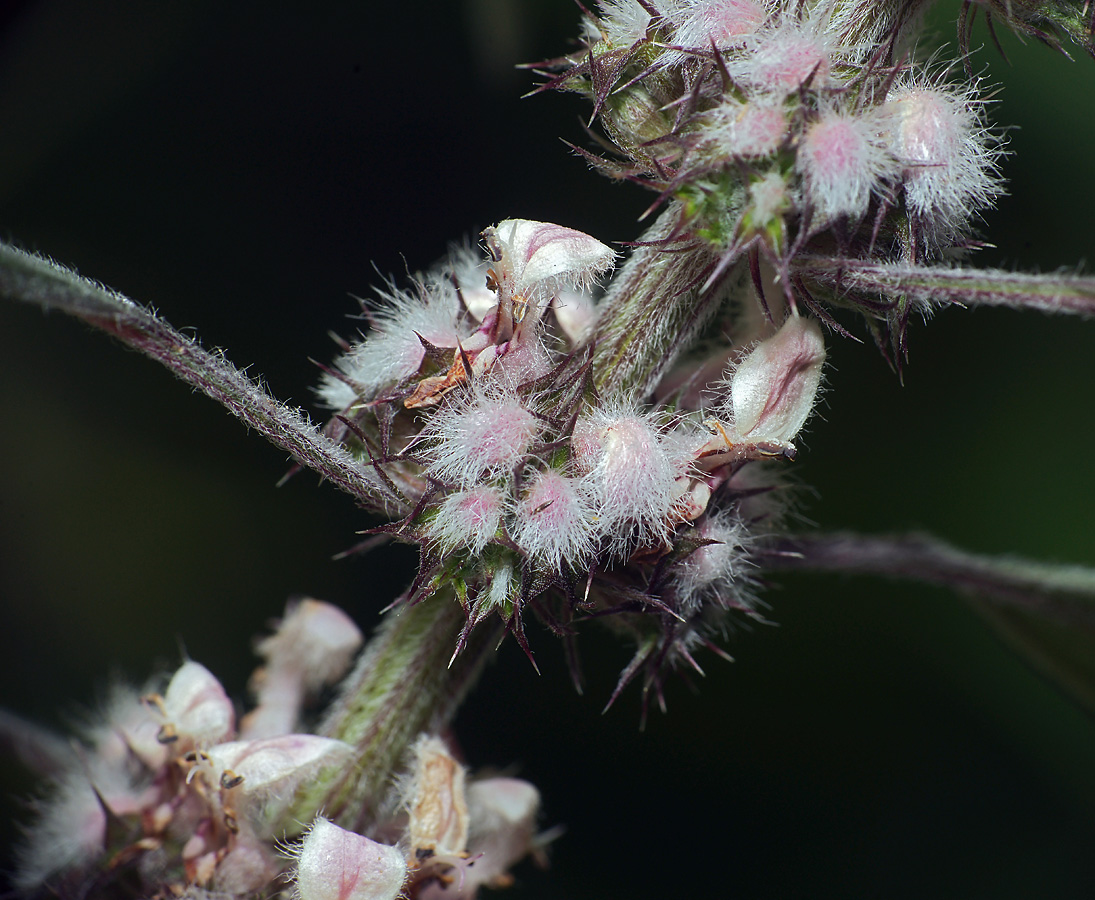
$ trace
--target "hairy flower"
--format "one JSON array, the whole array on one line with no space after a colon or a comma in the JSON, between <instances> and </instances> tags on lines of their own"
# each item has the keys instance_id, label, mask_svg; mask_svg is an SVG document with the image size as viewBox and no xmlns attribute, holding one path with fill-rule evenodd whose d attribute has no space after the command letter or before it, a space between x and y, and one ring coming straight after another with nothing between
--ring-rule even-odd
<instances>
[{"instance_id":1,"label":"hairy flower","mask_svg":"<svg viewBox=\"0 0 1095 900\"><path fill-rule=\"evenodd\" d=\"M799 148L796 163L803 177L806 195L820 219L825 223L837 216L860 217L865 213L872 194L880 189L884 180L896 172L897 165L879 136L881 128L878 115L834 110L826 110L806 130Z\"/></svg>"},{"instance_id":2,"label":"hairy flower","mask_svg":"<svg viewBox=\"0 0 1095 900\"><path fill-rule=\"evenodd\" d=\"M503 390L488 392L447 404L431 419L423 433L427 443L428 473L440 481L470 488L484 478L492 478L509 472L525 454L540 429L540 424L530 409L516 394Z\"/></svg>"},{"instance_id":3,"label":"hairy flower","mask_svg":"<svg viewBox=\"0 0 1095 900\"><path fill-rule=\"evenodd\" d=\"M789 15L781 24L771 30L756 35L746 46L746 52L731 59L728 66L732 75L760 91L782 97L795 92L803 87L820 88L830 83L831 56L834 48L832 38L824 29L822 21L815 19L802 23Z\"/></svg>"},{"instance_id":4,"label":"hairy flower","mask_svg":"<svg viewBox=\"0 0 1095 900\"><path fill-rule=\"evenodd\" d=\"M325 818L319 816L311 825L299 849L295 854L294 884L299 900L396 900L400 895L406 875L406 865L402 853L395 847L384 845L339 827Z\"/></svg>"},{"instance_id":5,"label":"hairy flower","mask_svg":"<svg viewBox=\"0 0 1095 900\"><path fill-rule=\"evenodd\" d=\"M573 460L578 470L588 475L601 527L615 549L620 552L634 540L641 545L665 538L667 520L675 495L675 483L677 476L656 425L651 417L622 405L596 408L578 420L572 441Z\"/></svg>"},{"instance_id":6,"label":"hairy flower","mask_svg":"<svg viewBox=\"0 0 1095 900\"><path fill-rule=\"evenodd\" d=\"M946 240L962 228L977 211L989 206L1001 188L996 166L1000 151L981 119L982 107L975 99L975 85L961 89L914 80L898 84L890 91L883 109L888 121L892 155L904 165L903 188L907 206L934 241Z\"/></svg>"},{"instance_id":7,"label":"hairy flower","mask_svg":"<svg viewBox=\"0 0 1095 900\"><path fill-rule=\"evenodd\" d=\"M594 509L586 484L550 468L535 473L529 480L524 495L514 510L513 536L517 545L547 570L573 569L578 570L587 562L593 549L598 530Z\"/></svg>"},{"instance_id":8,"label":"hairy flower","mask_svg":"<svg viewBox=\"0 0 1095 900\"><path fill-rule=\"evenodd\" d=\"M792 314L773 336L759 343L733 370L728 379L729 403L725 410L732 423L731 435L736 440L758 443L789 444L799 432L814 408L825 358L824 340L819 324Z\"/></svg>"},{"instance_id":9,"label":"hairy flower","mask_svg":"<svg viewBox=\"0 0 1095 900\"><path fill-rule=\"evenodd\" d=\"M745 159L770 156L787 140L789 132L786 112L780 103L772 98L762 97L743 102L732 96L724 98L720 104L707 114L705 125L702 132L700 151Z\"/></svg>"},{"instance_id":10,"label":"hairy flower","mask_svg":"<svg viewBox=\"0 0 1095 900\"><path fill-rule=\"evenodd\" d=\"M740 44L743 37L755 33L768 15L763 4L754 0L686 0L672 5L665 17L674 27L670 43L700 52L709 52L711 47L726 48Z\"/></svg>"},{"instance_id":11,"label":"hairy flower","mask_svg":"<svg viewBox=\"0 0 1095 900\"><path fill-rule=\"evenodd\" d=\"M699 665L693 654L731 628L736 614L758 618L754 571L798 564L902 574L926 564L935 578L1006 598L1051 596L1070 615L1075 572L1031 575L1019 565L975 562L924 540L884 541L791 535L783 523L778 464L795 458L797 437L816 405L826 357L824 332L848 333L831 308L858 310L900 366L910 312L940 302L1006 304L1090 313L1095 289L1083 278L1044 279L924 264L974 249L971 224L999 191L998 146L986 127L977 82L955 87L904 52L925 1L604 0L584 16L584 48L543 66L549 85L591 97L610 159L578 149L597 168L655 191L658 217L597 304L595 282L615 264L614 251L590 235L550 223L508 218L482 232L489 263L464 247L401 291L390 282L364 314L369 331L327 370L318 394L335 415L322 432L241 372L134 303L33 256L0 248L0 289L75 313L154 357L390 522L374 530L420 545L420 572L314 734L303 732L304 704L345 673L362 637L345 615L313 600L289 608L276 633L257 648L265 664L251 681L257 704L236 729L236 707L219 681L197 662L184 662L161 695L119 692L104 722L85 730L78 751L55 751L54 791L41 800L22 855L18 888L84 898L105 887L150 897L267 896L286 873L274 842L296 847L295 889L302 900L470 900L481 886L502 887L510 864L536 848L537 789L514 779L473 780L438 734L478 671L498 616L532 659L524 622L534 615L569 644L586 621L605 621L635 641L615 694L637 677L644 697L663 704L664 672ZM1078 0L1020 8L985 0L994 15L1050 42L1067 33L1091 48L1091 16Z\"/></svg>"},{"instance_id":12,"label":"hairy flower","mask_svg":"<svg viewBox=\"0 0 1095 900\"><path fill-rule=\"evenodd\" d=\"M500 489L491 485L478 485L465 490L452 492L441 501L426 528L426 534L429 541L444 553L449 553L459 548L465 548L475 555L481 552L487 544L497 536L506 504L506 497Z\"/></svg>"},{"instance_id":13,"label":"hairy flower","mask_svg":"<svg viewBox=\"0 0 1095 900\"><path fill-rule=\"evenodd\" d=\"M689 536L695 547L674 569L673 586L681 614L688 618L696 614L704 601L712 601L724 608L747 608L752 605L749 572L751 566L748 553L749 534L747 526L735 511L724 511L707 517Z\"/></svg>"},{"instance_id":14,"label":"hairy flower","mask_svg":"<svg viewBox=\"0 0 1095 900\"><path fill-rule=\"evenodd\" d=\"M372 325L366 338L337 361L338 375L325 375L319 390L321 400L327 408L342 411L362 399L371 400L382 391L410 378L420 370L426 357L425 342L440 348L454 348L471 333L462 316L460 299L451 281L445 277L443 270L422 278L411 291L398 290L392 284L377 292L379 301L365 312Z\"/></svg>"}]
</instances>

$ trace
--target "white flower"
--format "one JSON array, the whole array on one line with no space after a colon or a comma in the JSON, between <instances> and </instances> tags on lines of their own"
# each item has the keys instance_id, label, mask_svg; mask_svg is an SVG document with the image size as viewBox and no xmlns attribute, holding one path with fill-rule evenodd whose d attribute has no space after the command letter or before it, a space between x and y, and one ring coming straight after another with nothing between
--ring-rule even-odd
<instances>
[{"instance_id":1,"label":"white flower","mask_svg":"<svg viewBox=\"0 0 1095 900\"><path fill-rule=\"evenodd\" d=\"M198 754L198 767L209 784L229 790L236 790L248 797L262 797L275 791L284 795L290 793L304 780L325 767L345 761L352 753L350 746L340 741L309 734L290 734L272 738L226 742Z\"/></svg>"},{"instance_id":2,"label":"white flower","mask_svg":"<svg viewBox=\"0 0 1095 900\"><path fill-rule=\"evenodd\" d=\"M341 828L320 816L312 824L297 854L295 873L296 890L300 900L395 900L400 894L406 875L406 864L402 854L397 848L379 843Z\"/></svg>"},{"instance_id":3,"label":"white flower","mask_svg":"<svg viewBox=\"0 0 1095 900\"><path fill-rule=\"evenodd\" d=\"M290 604L276 632L258 644L257 652L267 663L255 673L251 683L259 703L241 722L240 737L248 739L274 737L294 730L306 697L335 682L345 673L363 640L361 632L345 613L333 605L309 598Z\"/></svg>"},{"instance_id":4,"label":"white flower","mask_svg":"<svg viewBox=\"0 0 1095 900\"><path fill-rule=\"evenodd\" d=\"M160 734L160 740L165 743L177 743L174 752L182 752L191 747L204 747L221 741L235 730L235 713L233 705L220 683L204 666L189 660L175 672L162 698L162 714L165 723Z\"/></svg>"},{"instance_id":5,"label":"white flower","mask_svg":"<svg viewBox=\"0 0 1095 900\"><path fill-rule=\"evenodd\" d=\"M609 247L585 233L554 224L522 219L507 219L482 233L495 264L494 272L500 296L519 297L543 303L564 286L586 288L597 277L612 267L616 255Z\"/></svg>"},{"instance_id":6,"label":"white flower","mask_svg":"<svg viewBox=\"0 0 1095 900\"><path fill-rule=\"evenodd\" d=\"M732 422L731 437L736 440L760 443L788 444L795 438L813 409L820 383L825 354L823 334L817 322L792 314L775 335L759 343L734 369L727 380L730 392L727 414Z\"/></svg>"}]
</instances>

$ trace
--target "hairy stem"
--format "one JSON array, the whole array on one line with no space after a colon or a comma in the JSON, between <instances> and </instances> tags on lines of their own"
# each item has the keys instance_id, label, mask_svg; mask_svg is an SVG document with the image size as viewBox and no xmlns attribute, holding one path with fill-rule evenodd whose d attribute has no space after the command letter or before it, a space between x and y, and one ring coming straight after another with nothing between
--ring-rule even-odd
<instances>
[{"instance_id":1,"label":"hairy stem","mask_svg":"<svg viewBox=\"0 0 1095 900\"><path fill-rule=\"evenodd\" d=\"M792 536L775 541L761 551L761 566L767 570L820 571L883 576L940 585L981 600L1030 612L1067 624L1095 628L1095 568L1046 564L1004 556L983 556L960 551L939 540L920 535L873 536L839 533L830 535Z\"/></svg>"},{"instance_id":2,"label":"hairy stem","mask_svg":"<svg viewBox=\"0 0 1095 900\"><path fill-rule=\"evenodd\" d=\"M366 834L388 810L394 772L398 772L414 739L423 732L436 733L447 726L498 640L502 622L496 616L474 628L462 652L449 662L466 620L463 609L448 590L410 606L402 605L387 615L361 656L354 671L344 680L339 694L319 730L323 735L340 739L354 747L353 761L342 769L329 772L302 788L284 825L289 832L321 811L344 827Z\"/></svg>"},{"instance_id":3,"label":"hairy stem","mask_svg":"<svg viewBox=\"0 0 1095 900\"><path fill-rule=\"evenodd\" d=\"M792 271L833 291L836 295L862 293L889 298L904 297L921 305L1000 306L1040 310L1044 312L1095 315L1095 278L1061 274L1038 275L989 270L879 263L850 259L846 260L827 257L799 256L792 263Z\"/></svg>"},{"instance_id":4,"label":"hairy stem","mask_svg":"<svg viewBox=\"0 0 1095 900\"><path fill-rule=\"evenodd\" d=\"M209 351L179 332L148 309L57 264L0 243L0 297L63 311L113 336L165 366L177 376L224 406L229 412L277 446L288 452L296 462L313 470L372 509L390 509L396 505L368 464L363 464L319 431L300 410L282 403L217 352Z\"/></svg>"},{"instance_id":5,"label":"hairy stem","mask_svg":"<svg viewBox=\"0 0 1095 900\"><path fill-rule=\"evenodd\" d=\"M652 245L638 247L615 278L600 305L594 344L594 383L603 394L624 397L648 396L682 351L686 350L717 311L726 294L727 277L706 289L702 286L717 262L717 256L705 245L692 245L676 248L658 243L668 238L679 219L679 210L672 205L641 238ZM732 267L728 278L737 279L738 271Z\"/></svg>"}]
</instances>

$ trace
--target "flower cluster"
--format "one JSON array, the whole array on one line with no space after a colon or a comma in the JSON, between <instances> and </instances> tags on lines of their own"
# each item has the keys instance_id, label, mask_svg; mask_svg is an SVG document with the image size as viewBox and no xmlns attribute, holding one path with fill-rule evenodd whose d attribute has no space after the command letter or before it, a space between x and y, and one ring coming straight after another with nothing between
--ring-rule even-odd
<instances>
[{"instance_id":1,"label":"flower cluster","mask_svg":"<svg viewBox=\"0 0 1095 900\"><path fill-rule=\"evenodd\" d=\"M186 661L159 692L116 689L101 723L87 727L28 832L17 877L19 891L84 897L122 886L135 896L266 896L280 881L302 900L472 900L481 886L504 886L513 863L536 850L537 789L510 777L472 780L440 736L477 671L498 616L532 658L524 625L531 614L570 642L580 621L596 618L629 635L637 648L612 697L634 678L660 703L665 672L699 665L694 656L742 616L759 619L758 571L813 552L813 565L906 573L925 561L935 567L926 577L1003 598L1059 599L1064 579L974 560L923 541L786 538L781 475L819 398L826 357L824 329L846 334L833 309L852 307L902 362L909 312L946 298L1090 313L1095 292L1091 282L963 271L950 262L975 247L973 224L1000 189L1000 143L988 128L978 80L952 83L948 67L913 61L913 36L926 0L605 0L583 16L583 52L544 64L549 87L585 93L618 156L608 160L580 150L595 167L654 189L659 216L600 297L597 284L615 266L617 253L584 232L545 222L509 218L482 232L485 260L465 246L405 289L390 281L363 310L370 328L327 369L317 394L332 416L323 434L223 361L134 304L33 257L5 252L17 288L45 306L56 302L151 354L390 521L375 530L419 546L421 569L313 734L306 728L306 707L347 672L362 636L340 611L313 600L292 604L274 634L257 644L264 663L252 679L253 707L242 719L217 678L197 662ZM1089 5L984 2L989 12L1046 41L1068 34L1092 48Z\"/></svg>"},{"instance_id":2,"label":"flower cluster","mask_svg":"<svg viewBox=\"0 0 1095 900\"><path fill-rule=\"evenodd\" d=\"M481 886L504 887L512 882L508 869L531 852L536 852L541 839L534 832L540 802L539 793L529 782L505 777L487 778L468 783L465 771L440 738L423 735L413 746L411 767L399 785L400 813L391 826L402 834L396 845L381 843L342 828L321 816L316 819L291 854L295 860L292 875L299 900L473 900Z\"/></svg>"},{"instance_id":3,"label":"flower cluster","mask_svg":"<svg viewBox=\"0 0 1095 900\"><path fill-rule=\"evenodd\" d=\"M306 598L291 604L275 633L257 645L264 662L251 681L256 703L237 725L235 707L218 680L201 664L188 660L171 676L162 694L115 687L99 721L85 729L83 739L48 796L38 802L38 816L22 848L15 886L28 893L41 888L60 896L89 896L129 871L134 885L149 885L233 896L261 892L293 866L301 899L428 897L436 887L455 884L444 896L471 900L480 886L505 883L509 867L534 849L539 796L534 787L516 779L488 778L466 784L465 772L438 738L423 736L417 743L391 817L376 830L392 837L392 845L381 844L317 817L301 842L284 843L284 835L294 831L290 808L298 786L322 772L348 763L354 751L342 741L300 730L305 703L344 675L363 638L350 618L331 605Z\"/></svg>"},{"instance_id":4,"label":"flower cluster","mask_svg":"<svg viewBox=\"0 0 1095 900\"><path fill-rule=\"evenodd\" d=\"M682 391L671 404L643 405L641 397L598 391L591 370L589 333L564 327L560 313L570 305L587 310L589 281L613 264L613 251L589 236L559 225L508 219L483 233L489 257L485 271L459 250L448 265L419 277L410 292L385 291L372 316L380 327L346 352L324 379L320 396L338 412L329 429L372 460L404 517L385 529L421 546L423 564L411 598L449 586L465 610L469 629L492 613L500 614L527 650L522 617L531 608L563 634L576 618L618 613L635 629L650 684L662 668L690 660L689 647L725 625L726 610L754 611L748 547L754 534L774 514L777 504L748 465L752 462L795 457L794 440L815 404L825 354L821 328L792 309L776 322L758 322L757 339L738 347L691 407ZM377 373L373 360L386 354L401 363Z\"/></svg>"},{"instance_id":5,"label":"flower cluster","mask_svg":"<svg viewBox=\"0 0 1095 900\"><path fill-rule=\"evenodd\" d=\"M588 94L623 162L585 155L601 169L637 180L658 192L658 204L676 199L676 223L662 241L675 249L700 242L714 251L705 277L713 284L743 256L761 257L775 269L784 296L834 325L822 301L854 306L874 318L887 318L896 348L903 348L906 311L897 304L796 278L794 260L815 255L917 264L947 258L974 247L970 227L1002 188L996 165L1002 148L985 123L983 92L976 79L952 84L944 66L910 61L907 48L921 3L877 4L871 15L850 3L764 3L759 0L722 0L718 2L611 0L586 19L584 53L545 64L557 73L547 86Z\"/></svg>"}]
</instances>

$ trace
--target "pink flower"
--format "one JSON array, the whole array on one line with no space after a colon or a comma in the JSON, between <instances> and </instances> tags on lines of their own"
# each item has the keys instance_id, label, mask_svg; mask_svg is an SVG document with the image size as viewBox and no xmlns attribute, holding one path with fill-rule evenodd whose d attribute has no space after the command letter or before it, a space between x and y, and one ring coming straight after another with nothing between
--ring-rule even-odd
<instances>
[{"instance_id":1,"label":"pink flower","mask_svg":"<svg viewBox=\"0 0 1095 900\"><path fill-rule=\"evenodd\" d=\"M833 43L819 21L803 23L790 19L777 28L757 35L748 42L745 53L727 62L732 76L764 92L771 93L779 99L798 90L803 86L815 88L826 86L829 82Z\"/></svg>"},{"instance_id":2,"label":"pink flower","mask_svg":"<svg viewBox=\"0 0 1095 900\"><path fill-rule=\"evenodd\" d=\"M537 473L530 479L525 495L517 505L514 515L514 541L535 560L549 570L557 571L562 568L578 569L583 565L593 548L597 527L591 502L582 483L553 469L547 469Z\"/></svg>"},{"instance_id":3,"label":"pink flower","mask_svg":"<svg viewBox=\"0 0 1095 900\"><path fill-rule=\"evenodd\" d=\"M720 48L726 48L741 44L741 37L754 33L763 23L767 14L763 4L749 0L701 0L685 4L668 15L671 22L677 25L670 43L703 52L709 52L712 44Z\"/></svg>"},{"instance_id":4,"label":"pink flower","mask_svg":"<svg viewBox=\"0 0 1095 900\"><path fill-rule=\"evenodd\" d=\"M982 121L979 108L973 101L973 88L962 90L917 84L902 84L892 90L883 108L888 118L892 153L905 167L903 178L906 203L910 211L920 217L920 223L945 237L951 230L962 227L977 210L989 205L1001 187L996 168L999 150Z\"/></svg>"},{"instance_id":5,"label":"pink flower","mask_svg":"<svg viewBox=\"0 0 1095 900\"><path fill-rule=\"evenodd\" d=\"M841 215L858 218L866 211L872 192L879 188L883 179L896 173L897 163L884 147L878 115L871 112L856 114L830 110L822 113L819 119L808 127L799 146L796 164L803 177L805 193L822 223Z\"/></svg>"},{"instance_id":6,"label":"pink flower","mask_svg":"<svg viewBox=\"0 0 1095 900\"><path fill-rule=\"evenodd\" d=\"M448 403L435 414L422 433L430 442L427 470L431 476L441 481L467 487L475 484L483 478L496 477L509 471L525 454L531 442L540 430L540 423L515 392L497 390Z\"/></svg>"},{"instance_id":7,"label":"pink flower","mask_svg":"<svg viewBox=\"0 0 1095 900\"><path fill-rule=\"evenodd\" d=\"M497 536L505 506L505 498L501 491L491 485L479 485L466 490L451 493L441 502L427 528L427 537L444 552L448 553L460 547L468 548L474 555L480 553L487 544Z\"/></svg>"},{"instance_id":8,"label":"pink flower","mask_svg":"<svg viewBox=\"0 0 1095 900\"><path fill-rule=\"evenodd\" d=\"M762 99L743 103L732 97L725 100L707 115L708 125L703 134L703 145L708 151L723 155L746 158L764 157L773 154L788 137L788 124L785 111L778 102Z\"/></svg>"},{"instance_id":9,"label":"pink flower","mask_svg":"<svg viewBox=\"0 0 1095 900\"><path fill-rule=\"evenodd\" d=\"M402 854L397 848L382 844L341 828L320 816L313 823L299 848L295 870L296 889L300 900L395 900L400 894L406 875L406 864Z\"/></svg>"},{"instance_id":10,"label":"pink flower","mask_svg":"<svg viewBox=\"0 0 1095 900\"><path fill-rule=\"evenodd\" d=\"M572 460L578 472L587 473L600 528L610 535L615 552L623 553L634 541L643 546L664 539L668 529L667 519L677 494L676 471L658 430L651 418L621 404L596 409L577 420L572 440Z\"/></svg>"}]
</instances>

